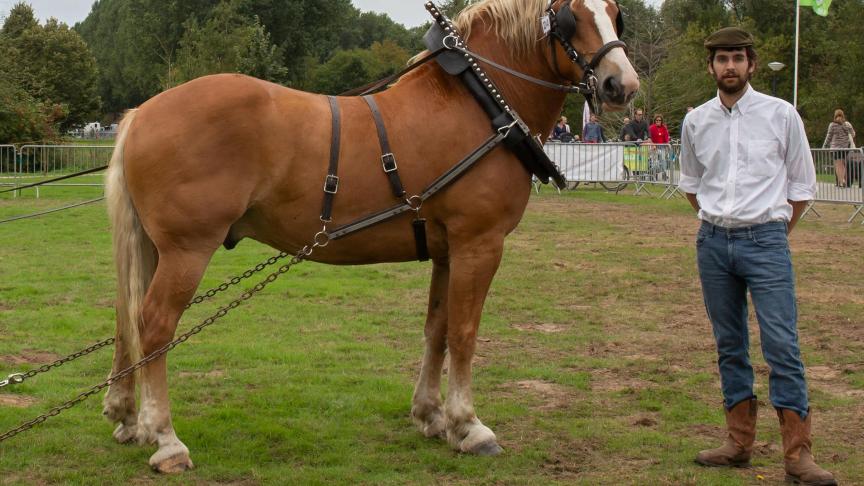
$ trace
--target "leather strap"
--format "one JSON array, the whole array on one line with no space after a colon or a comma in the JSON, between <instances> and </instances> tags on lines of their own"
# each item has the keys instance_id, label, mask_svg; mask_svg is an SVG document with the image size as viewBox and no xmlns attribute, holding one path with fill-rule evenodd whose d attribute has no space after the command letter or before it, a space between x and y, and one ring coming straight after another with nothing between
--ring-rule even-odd
<instances>
[{"instance_id":1,"label":"leather strap","mask_svg":"<svg viewBox=\"0 0 864 486\"><path fill-rule=\"evenodd\" d=\"M487 139L471 153L436 179L419 195L411 199L419 199L420 204L459 178L478 161L490 152L507 138L510 130L505 128L497 131ZM386 221L407 212L416 210L417 201L412 201L413 205L405 202L336 228L328 233L330 240L336 240L372 226Z\"/></svg>"},{"instance_id":2,"label":"leather strap","mask_svg":"<svg viewBox=\"0 0 864 486\"><path fill-rule=\"evenodd\" d=\"M336 97L332 96L328 96L328 100L331 108L332 128L330 158L328 170L328 174L325 179L323 190L324 190L324 197L322 206L321 221L326 223L332 221L332 212L333 198L338 191L339 179L337 173L339 160L341 137L341 115L339 105Z\"/></svg>"},{"instance_id":3,"label":"leather strap","mask_svg":"<svg viewBox=\"0 0 864 486\"><path fill-rule=\"evenodd\" d=\"M392 152L383 119L377 104L372 95L362 96L370 109L375 123L382 155L382 167L389 180L392 191L395 197L402 198L406 193L401 182L398 172L398 168L394 154Z\"/></svg>"}]
</instances>

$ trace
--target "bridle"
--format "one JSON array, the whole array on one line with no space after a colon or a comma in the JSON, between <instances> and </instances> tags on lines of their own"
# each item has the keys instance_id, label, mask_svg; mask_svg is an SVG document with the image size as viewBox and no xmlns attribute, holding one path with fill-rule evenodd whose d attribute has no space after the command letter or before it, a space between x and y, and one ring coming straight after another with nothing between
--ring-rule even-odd
<instances>
[{"instance_id":1,"label":"bridle","mask_svg":"<svg viewBox=\"0 0 864 486\"><path fill-rule=\"evenodd\" d=\"M551 0L543 20L544 31L548 28L547 34L549 38L552 63L554 72L562 78L567 79L560 71L555 50L556 46L555 39L561 45L569 59L583 70L583 77L573 90L584 95L592 112L598 114L602 112L602 104L597 96L597 81L595 70L604 57L615 48L621 48L626 51L626 44L620 39L624 31L624 22L620 6L616 19L616 30L619 38L603 45L592 57L590 61L586 61L585 56L579 53L570 42L577 30L577 21L570 7L572 0L566 0L559 8L557 12L553 9L555 0Z\"/></svg>"}]
</instances>

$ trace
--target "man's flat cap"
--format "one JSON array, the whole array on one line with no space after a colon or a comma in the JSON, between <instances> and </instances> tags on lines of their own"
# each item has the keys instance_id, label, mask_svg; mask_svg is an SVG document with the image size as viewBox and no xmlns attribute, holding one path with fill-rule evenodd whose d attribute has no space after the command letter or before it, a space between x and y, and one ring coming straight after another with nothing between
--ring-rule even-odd
<instances>
[{"instance_id":1,"label":"man's flat cap","mask_svg":"<svg viewBox=\"0 0 864 486\"><path fill-rule=\"evenodd\" d=\"M722 48L740 48L754 45L754 40L751 34L738 27L725 27L713 33L705 40L704 45L707 49Z\"/></svg>"}]
</instances>

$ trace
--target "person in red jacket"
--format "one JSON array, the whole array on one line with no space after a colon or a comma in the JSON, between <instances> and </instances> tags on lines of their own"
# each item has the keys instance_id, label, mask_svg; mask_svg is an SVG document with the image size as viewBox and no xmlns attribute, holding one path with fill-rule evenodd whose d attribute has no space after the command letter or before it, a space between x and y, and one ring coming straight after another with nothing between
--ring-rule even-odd
<instances>
[{"instance_id":1,"label":"person in red jacket","mask_svg":"<svg viewBox=\"0 0 864 486\"><path fill-rule=\"evenodd\" d=\"M668 177L667 171L669 167L668 160L668 153L667 149L670 142L670 137L667 126L665 124L662 115L656 114L654 117L654 123L649 126L650 141L658 146L652 148L651 156L649 164L651 172L659 179L666 180Z\"/></svg>"},{"instance_id":2,"label":"person in red jacket","mask_svg":"<svg viewBox=\"0 0 864 486\"><path fill-rule=\"evenodd\" d=\"M653 144L669 144L670 138L667 126L664 123L662 115L657 114L654 118L654 123L649 128L650 137Z\"/></svg>"}]
</instances>

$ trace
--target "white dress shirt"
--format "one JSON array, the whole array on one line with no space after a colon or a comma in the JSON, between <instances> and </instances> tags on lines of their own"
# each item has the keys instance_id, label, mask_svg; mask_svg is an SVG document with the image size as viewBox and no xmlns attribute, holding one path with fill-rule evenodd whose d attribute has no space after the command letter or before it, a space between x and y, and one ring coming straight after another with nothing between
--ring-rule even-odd
<instances>
[{"instance_id":1,"label":"white dress shirt","mask_svg":"<svg viewBox=\"0 0 864 486\"><path fill-rule=\"evenodd\" d=\"M729 228L748 226L774 221L791 221L792 208L788 201L807 201L814 198L816 191L816 175L812 157L802 120L793 106L786 101L757 92L748 84L745 93L730 110L726 109L718 96L689 112L683 121L680 159L681 167L680 188L684 193L696 194L700 207L699 218L716 225Z\"/></svg>"}]
</instances>

